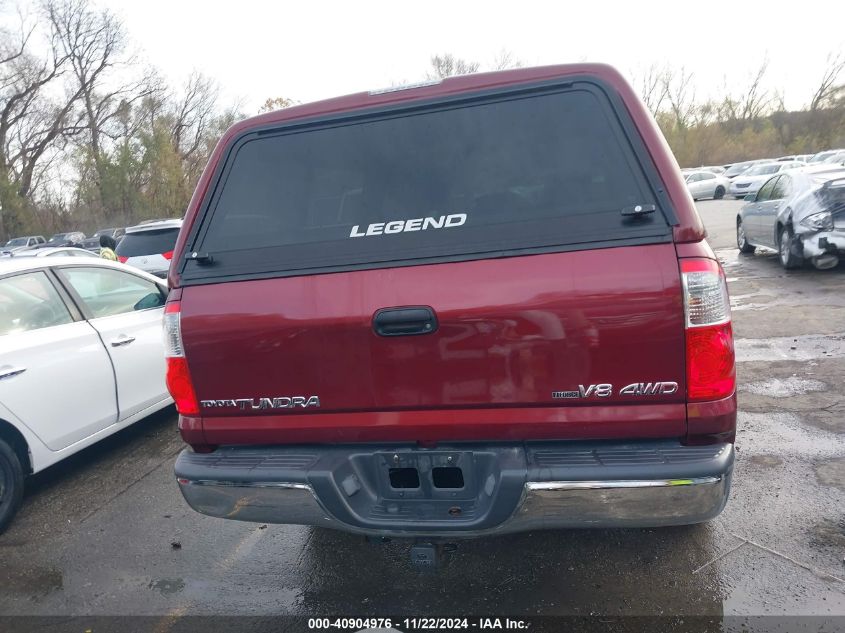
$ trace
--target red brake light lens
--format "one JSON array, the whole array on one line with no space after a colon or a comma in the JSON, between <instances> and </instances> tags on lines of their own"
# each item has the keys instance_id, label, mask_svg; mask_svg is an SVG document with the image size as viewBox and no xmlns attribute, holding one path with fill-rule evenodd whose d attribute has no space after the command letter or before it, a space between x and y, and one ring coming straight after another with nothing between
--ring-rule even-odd
<instances>
[{"instance_id":1,"label":"red brake light lens","mask_svg":"<svg viewBox=\"0 0 845 633\"><path fill-rule=\"evenodd\" d=\"M728 292L724 274L718 263L709 259L682 259L681 264L686 324L686 338L687 392L689 401L705 401L722 399L733 394L736 386L735 371L735 359Z\"/></svg>"},{"instance_id":2,"label":"red brake light lens","mask_svg":"<svg viewBox=\"0 0 845 633\"><path fill-rule=\"evenodd\" d=\"M171 250L162 254L165 259L170 260L172 259L174 253L175 252Z\"/></svg>"},{"instance_id":3,"label":"red brake light lens","mask_svg":"<svg viewBox=\"0 0 845 633\"><path fill-rule=\"evenodd\" d=\"M128 259L128 257L122 256L118 256L118 260L122 263L126 263Z\"/></svg>"},{"instance_id":4,"label":"red brake light lens","mask_svg":"<svg viewBox=\"0 0 845 633\"><path fill-rule=\"evenodd\" d=\"M194 389L184 351L181 334L181 306L179 301L171 301L166 304L163 325L166 359L167 363L166 384L180 414L185 415L199 415L199 406Z\"/></svg>"},{"instance_id":5,"label":"red brake light lens","mask_svg":"<svg viewBox=\"0 0 845 633\"><path fill-rule=\"evenodd\" d=\"M718 400L729 396L735 391L735 372L734 349L731 322L716 326L690 329L687 330L687 372L688 398L692 401Z\"/></svg>"},{"instance_id":6,"label":"red brake light lens","mask_svg":"<svg viewBox=\"0 0 845 633\"><path fill-rule=\"evenodd\" d=\"M195 416L199 414L199 407L192 383L186 359L182 357L166 358L167 362L166 385L175 403L178 412L183 415L191 415Z\"/></svg>"}]
</instances>

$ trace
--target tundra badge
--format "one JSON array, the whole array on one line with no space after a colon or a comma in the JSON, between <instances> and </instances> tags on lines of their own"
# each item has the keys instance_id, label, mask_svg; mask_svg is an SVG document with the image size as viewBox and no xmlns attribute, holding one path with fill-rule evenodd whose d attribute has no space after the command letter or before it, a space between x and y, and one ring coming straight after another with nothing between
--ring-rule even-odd
<instances>
[{"instance_id":1,"label":"tundra badge","mask_svg":"<svg viewBox=\"0 0 845 633\"><path fill-rule=\"evenodd\" d=\"M206 408L238 408L242 410L287 409L298 407L306 408L309 407L320 407L319 397L315 395L308 397L299 396L287 397L263 397L259 398L202 400L201 405Z\"/></svg>"}]
</instances>

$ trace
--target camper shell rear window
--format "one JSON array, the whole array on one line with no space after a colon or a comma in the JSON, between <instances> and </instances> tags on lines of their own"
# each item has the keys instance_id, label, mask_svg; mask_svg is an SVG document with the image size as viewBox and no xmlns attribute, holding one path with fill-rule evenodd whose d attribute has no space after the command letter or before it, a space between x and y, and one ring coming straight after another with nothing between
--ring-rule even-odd
<instances>
[{"instance_id":1,"label":"camper shell rear window","mask_svg":"<svg viewBox=\"0 0 845 633\"><path fill-rule=\"evenodd\" d=\"M184 283L257 277L284 276L659 242L672 240L667 201L656 193L660 188L653 166L641 163L645 152L632 124L599 85L582 81L544 88L489 95L359 116L248 132L233 142L188 241L188 250L210 255L212 260L181 262ZM623 213L637 207L655 209L644 216Z\"/></svg>"}]
</instances>

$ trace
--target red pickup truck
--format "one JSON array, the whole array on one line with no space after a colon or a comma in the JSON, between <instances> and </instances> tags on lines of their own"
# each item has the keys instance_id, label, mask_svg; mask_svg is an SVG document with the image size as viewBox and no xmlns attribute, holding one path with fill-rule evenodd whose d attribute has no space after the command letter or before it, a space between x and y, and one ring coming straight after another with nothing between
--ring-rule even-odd
<instances>
[{"instance_id":1,"label":"red pickup truck","mask_svg":"<svg viewBox=\"0 0 845 633\"><path fill-rule=\"evenodd\" d=\"M456 538L546 528L689 524L714 518L726 504L733 466L736 410L734 351L726 282L672 155L649 113L619 73L607 66L586 64L532 68L466 76L301 105L238 122L220 140L191 201L171 265L164 331L168 342L168 386L178 407L180 432L189 447L176 460L176 477L186 501L200 513L237 520L324 526L367 535Z\"/></svg>"}]
</instances>

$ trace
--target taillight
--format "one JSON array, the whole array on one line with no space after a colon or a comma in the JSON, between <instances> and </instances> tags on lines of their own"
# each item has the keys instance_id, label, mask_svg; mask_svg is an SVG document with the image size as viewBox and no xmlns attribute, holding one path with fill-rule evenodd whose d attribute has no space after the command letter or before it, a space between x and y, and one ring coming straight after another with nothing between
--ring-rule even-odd
<instances>
[{"instance_id":1,"label":"taillight","mask_svg":"<svg viewBox=\"0 0 845 633\"><path fill-rule=\"evenodd\" d=\"M162 254L163 257L168 260L171 260L173 256L174 251L171 250Z\"/></svg>"},{"instance_id":2,"label":"taillight","mask_svg":"<svg viewBox=\"0 0 845 633\"><path fill-rule=\"evenodd\" d=\"M166 363L167 363L166 384L180 414L187 415L199 415L199 407L185 356L181 333L181 305L179 301L171 301L166 304L163 323Z\"/></svg>"},{"instance_id":3,"label":"taillight","mask_svg":"<svg viewBox=\"0 0 845 633\"><path fill-rule=\"evenodd\" d=\"M122 263L126 263L128 259L128 257L122 256L118 256L118 260Z\"/></svg>"},{"instance_id":4,"label":"taillight","mask_svg":"<svg viewBox=\"0 0 845 633\"><path fill-rule=\"evenodd\" d=\"M700 401L715 400L730 396L735 390L735 361L728 292L724 274L718 263L709 259L681 259L681 269L684 298L686 333L687 394L690 401Z\"/></svg>"}]
</instances>

